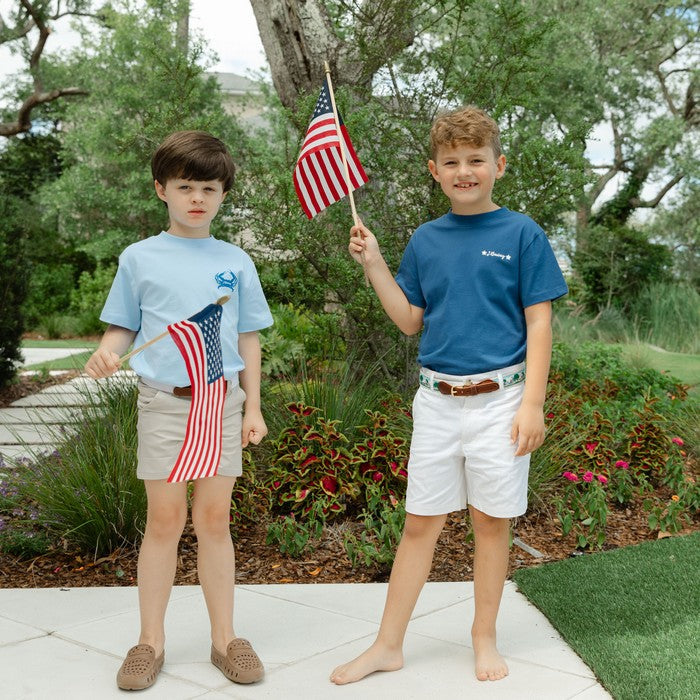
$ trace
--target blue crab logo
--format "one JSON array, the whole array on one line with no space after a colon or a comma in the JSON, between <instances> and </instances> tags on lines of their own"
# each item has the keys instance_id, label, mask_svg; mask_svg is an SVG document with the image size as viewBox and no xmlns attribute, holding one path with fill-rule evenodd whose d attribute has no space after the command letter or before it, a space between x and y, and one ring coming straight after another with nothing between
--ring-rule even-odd
<instances>
[{"instance_id":1,"label":"blue crab logo","mask_svg":"<svg viewBox=\"0 0 700 700\"><path fill-rule=\"evenodd\" d=\"M215 280L217 284L217 288L221 288L228 289L233 292L238 283L236 275L230 270L229 270L215 274Z\"/></svg>"}]
</instances>

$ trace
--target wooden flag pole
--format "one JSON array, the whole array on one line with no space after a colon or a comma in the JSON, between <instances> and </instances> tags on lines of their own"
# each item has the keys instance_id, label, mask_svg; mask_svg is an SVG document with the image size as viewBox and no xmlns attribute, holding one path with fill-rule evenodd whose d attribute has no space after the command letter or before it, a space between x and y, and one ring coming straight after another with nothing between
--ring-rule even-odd
<instances>
[{"instance_id":1,"label":"wooden flag pole","mask_svg":"<svg viewBox=\"0 0 700 700\"><path fill-rule=\"evenodd\" d=\"M117 364L122 364L134 355L163 338L169 335L169 331L167 330L138 347L132 350L117 361ZM222 305L230 299L230 295L225 295L216 300L216 304Z\"/></svg>"},{"instance_id":2,"label":"wooden flag pole","mask_svg":"<svg viewBox=\"0 0 700 700\"><path fill-rule=\"evenodd\" d=\"M324 61L324 65L334 118L339 142L339 148L345 176L345 180L348 191L348 195L354 224L357 226L360 222L355 205L345 150L343 134L340 127L340 123L336 106L329 65L328 61ZM365 282L365 286L369 286L369 280L365 266L365 256L363 250L361 254Z\"/></svg>"}]
</instances>

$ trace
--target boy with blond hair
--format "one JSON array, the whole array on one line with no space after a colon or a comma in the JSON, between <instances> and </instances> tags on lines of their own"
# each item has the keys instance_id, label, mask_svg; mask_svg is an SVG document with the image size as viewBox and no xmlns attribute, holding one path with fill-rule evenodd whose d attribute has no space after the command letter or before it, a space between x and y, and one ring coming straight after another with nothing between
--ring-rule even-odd
<instances>
[{"instance_id":1,"label":"boy with blond hair","mask_svg":"<svg viewBox=\"0 0 700 700\"><path fill-rule=\"evenodd\" d=\"M85 369L92 378L108 377L120 367L119 359L135 339L137 347L160 334L169 325L194 314L225 294L231 299L223 305L220 330L223 374L227 386L223 409L220 463L216 475L195 479L192 500L192 520L198 543L197 568L211 623L211 661L230 680L241 684L262 680L264 667L248 641L235 635L233 623L233 603L235 560L230 531L231 494L237 476L242 474L242 446L259 443L267 431L260 407L260 346L257 331L273 323L252 259L241 248L210 236L210 226L234 180L234 163L224 143L205 132L183 131L169 135L156 151L151 163L156 195L167 205L169 228L127 247L120 256L118 270L100 318L109 325ZM167 481L184 440L192 396L187 367L172 338L166 337L135 355L130 363L139 378L137 476L144 480L147 497L147 521L138 561L138 585L141 628L138 644L130 649L116 677L119 688L141 690L154 684L164 662L164 619L176 569L178 543L187 518L187 481Z\"/></svg>"},{"instance_id":2,"label":"boy with blond hair","mask_svg":"<svg viewBox=\"0 0 700 700\"><path fill-rule=\"evenodd\" d=\"M544 440L543 408L551 353L551 301L567 293L567 287L544 232L531 218L496 205L491 197L494 184L505 173L506 159L501 151L498 124L483 111L470 106L438 117L431 128L431 158L427 165L452 207L444 216L421 225L411 236L395 279L381 256L376 238L361 222L351 229L349 252L364 268L388 316L407 336L423 330L419 348L419 386L413 402L414 426L409 459L405 525L392 570L383 617L376 640L362 655L332 671L331 680L338 685L357 681L375 671L393 671L403 667L402 641L417 599L429 573L436 542L450 512L468 507L474 534L474 617L471 631L475 660L475 672L478 680L500 680L509 670L496 645L496 620L508 567L510 519L525 513L530 455Z\"/></svg>"}]
</instances>

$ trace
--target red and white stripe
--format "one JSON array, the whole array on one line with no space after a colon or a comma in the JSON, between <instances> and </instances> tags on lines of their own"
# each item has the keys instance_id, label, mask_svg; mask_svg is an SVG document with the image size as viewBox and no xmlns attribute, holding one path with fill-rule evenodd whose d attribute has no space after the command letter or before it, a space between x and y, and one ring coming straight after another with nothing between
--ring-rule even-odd
<instances>
[{"instance_id":1,"label":"red and white stripe","mask_svg":"<svg viewBox=\"0 0 700 700\"><path fill-rule=\"evenodd\" d=\"M329 205L341 199L348 194L348 189L335 122L332 114L322 114L310 123L293 175L294 185L303 210L310 220ZM352 145L346 127L341 123L342 142L348 167L351 189L353 191L365 183L368 179Z\"/></svg>"},{"instance_id":2,"label":"red and white stripe","mask_svg":"<svg viewBox=\"0 0 700 700\"><path fill-rule=\"evenodd\" d=\"M207 381L207 362L204 339L200 326L185 320L170 325L168 328L184 359L192 387L191 405L183 445L167 482L179 482L216 475L220 461L222 449L222 420L226 386L223 375L209 385Z\"/></svg>"}]
</instances>

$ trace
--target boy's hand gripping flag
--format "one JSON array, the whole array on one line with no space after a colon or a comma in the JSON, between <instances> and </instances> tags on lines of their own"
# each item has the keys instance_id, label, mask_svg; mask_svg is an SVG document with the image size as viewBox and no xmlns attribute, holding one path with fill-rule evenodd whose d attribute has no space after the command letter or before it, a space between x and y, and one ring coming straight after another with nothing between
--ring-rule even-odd
<instances>
[{"instance_id":1,"label":"boy's hand gripping flag","mask_svg":"<svg viewBox=\"0 0 700 700\"><path fill-rule=\"evenodd\" d=\"M223 366L220 333L222 307L218 302L209 305L188 319L169 325L167 329L184 358L191 385L192 395L184 442L167 482L178 482L216 475L220 461L222 446L222 420L226 389L226 383L223 377Z\"/></svg>"},{"instance_id":2,"label":"boy's hand gripping flag","mask_svg":"<svg viewBox=\"0 0 700 700\"><path fill-rule=\"evenodd\" d=\"M341 140L338 135L328 79L326 78L309 125L293 175L294 185L302 207L308 218L311 219L331 204L341 199L348 194L348 179L351 192L369 180L356 154L339 113L337 113L347 168L347 178L341 152Z\"/></svg>"}]
</instances>

